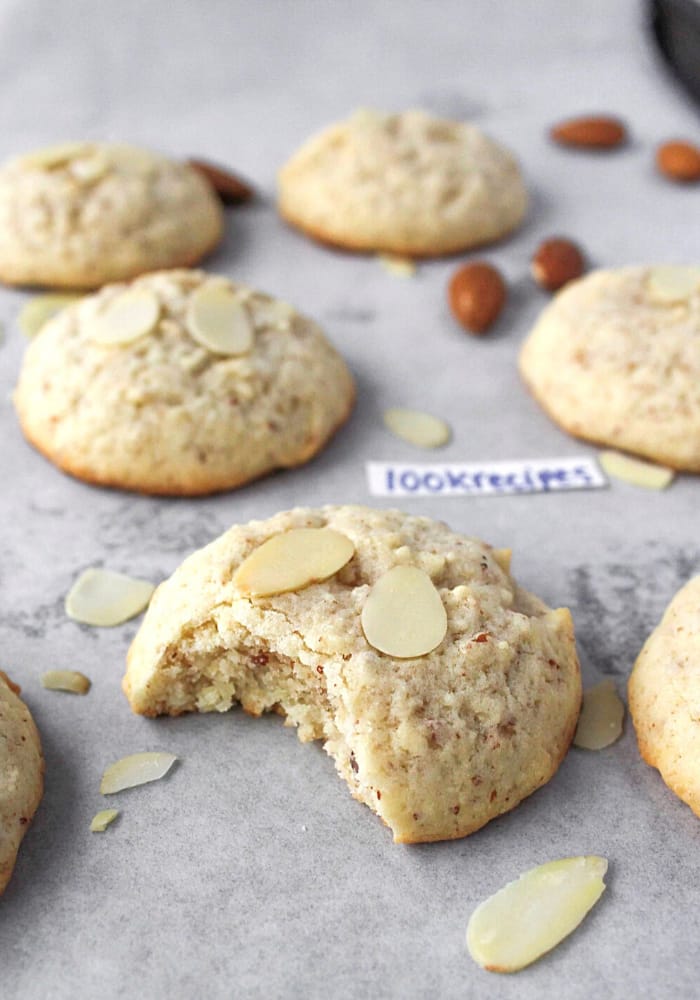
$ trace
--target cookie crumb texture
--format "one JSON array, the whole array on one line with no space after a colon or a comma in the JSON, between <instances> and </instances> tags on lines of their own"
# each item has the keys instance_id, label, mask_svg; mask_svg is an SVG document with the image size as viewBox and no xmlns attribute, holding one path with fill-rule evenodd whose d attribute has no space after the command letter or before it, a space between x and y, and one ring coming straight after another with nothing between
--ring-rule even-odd
<instances>
[{"instance_id":1,"label":"cookie crumb texture","mask_svg":"<svg viewBox=\"0 0 700 1000\"><path fill-rule=\"evenodd\" d=\"M279 177L279 210L285 219L316 239L350 249L400 254L419 257L448 254L497 240L513 230L523 219L527 206L527 194L518 165L509 152L472 125L439 119L417 110L390 115L364 109L308 140L281 170Z\"/></svg>"},{"instance_id":2,"label":"cookie crumb texture","mask_svg":"<svg viewBox=\"0 0 700 1000\"><path fill-rule=\"evenodd\" d=\"M12 874L20 845L42 796L44 764L38 732L28 709L18 695L8 678L0 670L0 894L2 894Z\"/></svg>"},{"instance_id":3,"label":"cookie crumb texture","mask_svg":"<svg viewBox=\"0 0 700 1000\"><path fill-rule=\"evenodd\" d=\"M124 293L125 285L112 285L64 310L46 324L28 347L14 398L24 436L62 470L90 482L153 494L196 495L230 489L273 470L309 461L351 412L355 387L347 367L316 325L285 304L222 278L194 271L174 271L145 276L132 283L131 288L145 290L157 300L158 320L153 329L127 344L103 345L94 341L95 318ZM187 308L193 294L205 285L218 284L236 295L255 332L250 352L232 357L207 350L187 331Z\"/></svg>"},{"instance_id":4,"label":"cookie crumb texture","mask_svg":"<svg viewBox=\"0 0 700 1000\"><path fill-rule=\"evenodd\" d=\"M145 272L195 264L219 243L223 230L223 214L219 200L208 182L189 165L134 147L103 143L73 143L10 160L0 170L0 280L8 284L74 288L96 288L108 282L127 280Z\"/></svg>"},{"instance_id":5,"label":"cookie crumb texture","mask_svg":"<svg viewBox=\"0 0 700 1000\"><path fill-rule=\"evenodd\" d=\"M695 576L676 594L666 610L660 623L648 638L636 662L628 683L628 701L642 758L659 772L668 787L700 817L700 576Z\"/></svg>"},{"instance_id":6,"label":"cookie crumb texture","mask_svg":"<svg viewBox=\"0 0 700 1000\"><path fill-rule=\"evenodd\" d=\"M509 574L504 553L428 519L352 506L299 509L233 528L191 557L157 591L129 652L124 688L134 712L152 716L197 711L225 711L238 702L252 715L277 710L305 741L320 739L355 798L369 806L392 829L395 842L435 841L465 836L512 807L552 777L571 742L580 706L581 686L571 617L567 609L551 610L518 586ZM375 580L395 566L415 566L430 575L447 612L447 635L431 654L400 660L371 648L362 631L361 613ZM236 569L255 548L274 535L295 528L331 528L349 537L356 554L334 577L296 592L253 598L238 593L231 582Z\"/></svg>"},{"instance_id":7,"label":"cookie crumb texture","mask_svg":"<svg viewBox=\"0 0 700 1000\"><path fill-rule=\"evenodd\" d=\"M691 268L633 267L595 272L565 287L545 310L522 347L519 370L536 399L553 420L574 436L631 452L676 469L700 472L700 268L694 285L663 301L657 291L657 275L670 273L685 278Z\"/></svg>"}]
</instances>

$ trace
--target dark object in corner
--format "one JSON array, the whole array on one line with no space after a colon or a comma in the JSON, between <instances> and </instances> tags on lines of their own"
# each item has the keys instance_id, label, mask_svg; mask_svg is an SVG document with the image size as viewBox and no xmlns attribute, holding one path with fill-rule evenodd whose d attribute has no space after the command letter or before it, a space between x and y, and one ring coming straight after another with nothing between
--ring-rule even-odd
<instances>
[{"instance_id":1,"label":"dark object in corner","mask_svg":"<svg viewBox=\"0 0 700 1000\"><path fill-rule=\"evenodd\" d=\"M658 45L671 68L696 101L700 103L700 4L694 0L651 0L650 6L652 30Z\"/></svg>"}]
</instances>

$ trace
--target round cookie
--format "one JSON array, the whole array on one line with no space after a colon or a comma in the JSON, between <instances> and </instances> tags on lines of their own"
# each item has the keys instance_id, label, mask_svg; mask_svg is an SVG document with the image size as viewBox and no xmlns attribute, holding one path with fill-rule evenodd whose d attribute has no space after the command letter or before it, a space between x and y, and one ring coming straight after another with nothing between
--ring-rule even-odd
<instances>
[{"instance_id":1,"label":"round cookie","mask_svg":"<svg viewBox=\"0 0 700 1000\"><path fill-rule=\"evenodd\" d=\"M27 349L14 400L26 439L61 469L86 481L148 493L194 495L230 489L278 468L294 466L310 459L348 417L354 400L354 382L344 362L315 324L288 305L221 277L185 270L146 275L127 285L111 285L65 309L44 325Z\"/></svg>"},{"instance_id":2,"label":"round cookie","mask_svg":"<svg viewBox=\"0 0 700 1000\"><path fill-rule=\"evenodd\" d=\"M700 268L638 266L595 272L565 287L544 311L523 346L520 357L520 373L539 403L562 428L576 436L634 453L674 468L700 472Z\"/></svg>"},{"instance_id":3,"label":"round cookie","mask_svg":"<svg viewBox=\"0 0 700 1000\"><path fill-rule=\"evenodd\" d=\"M38 285L73 288L94 288L109 282L127 280L147 271L195 264L219 243L224 228L221 204L208 182L192 167L139 148L106 143L84 142L51 147L10 160L0 170L0 281L14 285Z\"/></svg>"},{"instance_id":4,"label":"round cookie","mask_svg":"<svg viewBox=\"0 0 700 1000\"><path fill-rule=\"evenodd\" d=\"M4 891L13 871L19 847L42 797L44 764L38 732L27 707L19 697L19 688L10 681L7 676L0 670L0 895Z\"/></svg>"},{"instance_id":5,"label":"round cookie","mask_svg":"<svg viewBox=\"0 0 700 1000\"><path fill-rule=\"evenodd\" d=\"M700 575L689 581L673 598L660 623L648 638L635 664L628 683L629 708L635 728L641 756L649 765L658 769L664 782L700 817Z\"/></svg>"},{"instance_id":6,"label":"round cookie","mask_svg":"<svg viewBox=\"0 0 700 1000\"><path fill-rule=\"evenodd\" d=\"M188 558L156 591L129 652L124 689L134 712L150 715L227 710L237 702L249 713L282 712L303 741L320 739L355 798L368 805L392 829L395 842L433 841L465 836L516 805L554 775L572 739L580 707L581 686L572 621L567 609L552 610L518 586L509 573L509 553L452 532L446 525L396 511L340 506L286 511L270 519L237 526ZM378 626L397 628L390 613L377 623L377 582L396 567L411 567L424 582L412 617L423 624L430 599L443 607L446 620L426 655L399 656L382 652L366 638L376 642ZM250 553L256 552L258 578L263 542L297 529L330 529L352 544L337 572L302 565L305 559L277 557L266 568L286 577L287 592L252 597ZM398 638L413 640L411 620ZM371 594L375 615L367 617ZM305 558L312 546L304 536Z\"/></svg>"},{"instance_id":7,"label":"round cookie","mask_svg":"<svg viewBox=\"0 0 700 1000\"><path fill-rule=\"evenodd\" d=\"M518 165L509 152L472 125L438 119L416 109L395 115L362 110L308 140L279 172L279 211L286 220L318 240L354 250L386 252L418 257L450 254L500 239L520 223L527 208L527 194Z\"/></svg>"}]
</instances>

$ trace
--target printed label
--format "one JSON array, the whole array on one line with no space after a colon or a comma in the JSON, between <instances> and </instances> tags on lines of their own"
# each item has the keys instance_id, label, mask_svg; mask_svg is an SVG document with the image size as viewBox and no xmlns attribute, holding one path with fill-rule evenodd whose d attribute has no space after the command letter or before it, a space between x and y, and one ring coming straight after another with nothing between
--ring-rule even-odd
<instances>
[{"instance_id":1,"label":"printed label","mask_svg":"<svg viewBox=\"0 0 700 1000\"><path fill-rule=\"evenodd\" d=\"M486 496L599 488L608 486L608 482L595 460L586 457L541 458L528 461L506 461L459 463L403 463L370 461L366 463L368 487L372 496L395 497L420 496Z\"/></svg>"}]
</instances>

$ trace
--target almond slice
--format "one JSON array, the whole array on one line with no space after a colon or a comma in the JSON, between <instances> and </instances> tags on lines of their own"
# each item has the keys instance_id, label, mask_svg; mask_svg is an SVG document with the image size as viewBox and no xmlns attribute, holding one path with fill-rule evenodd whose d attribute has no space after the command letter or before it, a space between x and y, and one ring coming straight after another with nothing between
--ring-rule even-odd
<instances>
[{"instance_id":1,"label":"almond slice","mask_svg":"<svg viewBox=\"0 0 700 1000\"><path fill-rule=\"evenodd\" d=\"M573 742L578 747L590 750L600 750L614 743L622 735L625 706L618 694L614 682L610 679L606 679L596 685L584 691L582 708Z\"/></svg>"},{"instance_id":2,"label":"almond slice","mask_svg":"<svg viewBox=\"0 0 700 1000\"><path fill-rule=\"evenodd\" d=\"M83 674L77 671L62 670L46 671L41 678L42 687L51 690L58 690L83 695L87 694L90 688L91 684L90 680Z\"/></svg>"},{"instance_id":3,"label":"almond slice","mask_svg":"<svg viewBox=\"0 0 700 1000\"><path fill-rule=\"evenodd\" d=\"M666 488L674 478L674 473L671 469L628 456L614 451L604 451L599 453L598 459L603 470L610 476L643 488L660 490Z\"/></svg>"},{"instance_id":4,"label":"almond slice","mask_svg":"<svg viewBox=\"0 0 700 1000\"><path fill-rule=\"evenodd\" d=\"M153 584L148 581L132 578L124 574L98 568L88 568L81 574L72 587L65 600L65 610L69 617L84 624L103 627L118 625L136 616L147 606L155 588Z\"/></svg>"},{"instance_id":5,"label":"almond slice","mask_svg":"<svg viewBox=\"0 0 700 1000\"><path fill-rule=\"evenodd\" d=\"M24 335L30 338L36 335L46 322L69 305L83 297L79 294L61 293L52 293L36 296L25 303L18 316L18 324L21 331Z\"/></svg>"},{"instance_id":6,"label":"almond slice","mask_svg":"<svg viewBox=\"0 0 700 1000\"><path fill-rule=\"evenodd\" d=\"M173 754L165 752L141 752L120 759L106 769L103 775L100 787L100 792L105 795L112 794L133 787L161 779L167 773L178 758Z\"/></svg>"},{"instance_id":7,"label":"almond slice","mask_svg":"<svg viewBox=\"0 0 700 1000\"><path fill-rule=\"evenodd\" d=\"M19 161L23 166L49 169L63 165L77 157L83 155L91 149L90 144L83 142L67 142L46 147L21 156Z\"/></svg>"},{"instance_id":8,"label":"almond slice","mask_svg":"<svg viewBox=\"0 0 700 1000\"><path fill-rule=\"evenodd\" d=\"M129 174L147 177L153 174L160 159L148 150L126 144L110 144L102 149L110 165L115 168Z\"/></svg>"},{"instance_id":9,"label":"almond slice","mask_svg":"<svg viewBox=\"0 0 700 1000\"><path fill-rule=\"evenodd\" d=\"M388 254L378 254L378 260L382 267L389 273L397 277L405 278L409 278L415 275L417 268L414 259Z\"/></svg>"},{"instance_id":10,"label":"almond slice","mask_svg":"<svg viewBox=\"0 0 700 1000\"><path fill-rule=\"evenodd\" d=\"M301 589L332 576L351 560L355 550L352 541L341 533L329 528L300 528L273 536L256 548L238 568L233 578L233 584L242 593L257 597L269 596Z\"/></svg>"},{"instance_id":11,"label":"almond slice","mask_svg":"<svg viewBox=\"0 0 700 1000\"><path fill-rule=\"evenodd\" d=\"M119 815L119 811L115 809L106 809L98 812L93 818L90 825L90 830L93 832L104 832L107 828L114 820Z\"/></svg>"},{"instance_id":12,"label":"almond slice","mask_svg":"<svg viewBox=\"0 0 700 1000\"><path fill-rule=\"evenodd\" d=\"M192 296L188 307L185 322L186 326L193 339L212 352L224 355L239 355L247 353L253 345L254 331L247 309L233 291L217 283L205 283Z\"/></svg>"},{"instance_id":13,"label":"almond slice","mask_svg":"<svg viewBox=\"0 0 700 1000\"><path fill-rule=\"evenodd\" d=\"M379 651L398 658L411 658L423 656L439 646L447 632L447 615L439 593L427 573L418 568L409 566L395 566L376 581L365 602L361 617L362 628L369 644Z\"/></svg>"},{"instance_id":14,"label":"almond slice","mask_svg":"<svg viewBox=\"0 0 700 1000\"><path fill-rule=\"evenodd\" d=\"M451 432L449 425L441 419L425 412L401 408L392 408L385 411L383 417L385 426L398 437L418 447L427 448L435 448L443 446L450 440Z\"/></svg>"},{"instance_id":15,"label":"almond slice","mask_svg":"<svg viewBox=\"0 0 700 1000\"><path fill-rule=\"evenodd\" d=\"M527 966L557 945L576 928L603 893L605 886L603 879L609 865L604 858L596 856L580 856L549 862L526 872L478 906L470 918L467 930L467 947L472 958L486 970L496 972L515 972Z\"/></svg>"},{"instance_id":16,"label":"almond slice","mask_svg":"<svg viewBox=\"0 0 700 1000\"><path fill-rule=\"evenodd\" d=\"M98 180L108 172L110 165L106 156L100 152L96 152L88 156L81 156L72 160L69 166L70 173L77 180L82 183L89 184Z\"/></svg>"},{"instance_id":17,"label":"almond slice","mask_svg":"<svg viewBox=\"0 0 700 1000\"><path fill-rule=\"evenodd\" d=\"M647 280L647 290L650 298L655 304L664 305L672 305L686 302L689 297L700 290L700 267L690 266L660 265L650 271Z\"/></svg>"},{"instance_id":18,"label":"almond slice","mask_svg":"<svg viewBox=\"0 0 700 1000\"><path fill-rule=\"evenodd\" d=\"M160 314L160 304L156 296L149 290L133 288L118 295L108 303L104 309L91 317L86 327L86 335L93 341L106 346L124 345L150 333L157 324Z\"/></svg>"}]
</instances>

